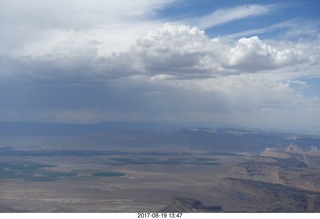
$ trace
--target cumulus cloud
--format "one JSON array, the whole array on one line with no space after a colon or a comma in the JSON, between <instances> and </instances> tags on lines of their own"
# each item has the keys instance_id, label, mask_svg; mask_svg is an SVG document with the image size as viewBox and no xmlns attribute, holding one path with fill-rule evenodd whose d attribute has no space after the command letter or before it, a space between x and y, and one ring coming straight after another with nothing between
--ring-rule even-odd
<instances>
[{"instance_id":1,"label":"cumulus cloud","mask_svg":"<svg viewBox=\"0 0 320 219\"><path fill-rule=\"evenodd\" d=\"M301 65L305 65L312 64L313 58L311 54L307 54L307 51L300 49L295 45L289 44L282 45L278 43L269 44L261 40L256 36L253 37L240 39L233 48L230 49L228 56L229 61L227 66L231 68L237 69L241 69L245 71L255 71L272 69L276 69L288 67L295 67Z\"/></svg>"},{"instance_id":2,"label":"cumulus cloud","mask_svg":"<svg viewBox=\"0 0 320 219\"><path fill-rule=\"evenodd\" d=\"M155 80L164 79L197 79L219 77L223 75L249 73L257 73L267 71L277 71L294 72L308 67L315 63L317 56L315 50L311 49L313 45L289 42L279 42L262 40L255 36L247 38L242 38L234 42L230 43L217 38L211 39L199 28L182 25L177 25L165 24L164 26L154 29L136 41L128 52L117 53L107 56L99 56L91 55L85 52L78 52L81 54L88 54L80 56L75 52L73 56L62 54L20 58L9 58L7 57L2 59L3 65L1 73L3 76L7 72L15 72L22 77L29 75L29 77L49 79L55 82L54 78L62 78L62 81L67 82L71 80L80 81L88 80L93 81L97 78L105 80L128 77L143 76L151 78ZM20 71L21 67L25 70Z\"/></svg>"},{"instance_id":3,"label":"cumulus cloud","mask_svg":"<svg viewBox=\"0 0 320 219\"><path fill-rule=\"evenodd\" d=\"M142 70L147 71L153 74L194 74L201 73L206 67L201 62L206 55L210 53L210 48L206 47L210 44L210 40L205 36L204 32L195 27L192 28L184 25L178 26L166 24L161 28L155 29L137 41L136 45L133 45L130 52L131 56L136 57L142 68Z\"/></svg>"},{"instance_id":4,"label":"cumulus cloud","mask_svg":"<svg viewBox=\"0 0 320 219\"><path fill-rule=\"evenodd\" d=\"M302 48L299 44L270 41L264 41L255 36L247 38L242 38L231 45L219 39L211 39L206 36L205 32L195 27L191 27L183 25L174 25L166 24L162 27L154 30L150 32L131 47L130 55L139 66L141 73L161 75L170 75L177 78L209 78L221 74L238 74L248 72L259 72L267 70L288 69L294 70L303 66L311 65L314 61L314 54L310 53L306 48Z\"/></svg>"}]
</instances>

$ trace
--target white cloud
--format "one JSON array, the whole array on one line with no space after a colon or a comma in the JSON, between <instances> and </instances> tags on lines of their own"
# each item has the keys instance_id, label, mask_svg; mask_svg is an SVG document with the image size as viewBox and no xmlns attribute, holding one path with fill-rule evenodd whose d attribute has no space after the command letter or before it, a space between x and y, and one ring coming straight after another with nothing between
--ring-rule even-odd
<instances>
[{"instance_id":1,"label":"white cloud","mask_svg":"<svg viewBox=\"0 0 320 219\"><path fill-rule=\"evenodd\" d=\"M109 56L95 56L96 50L91 47L104 47L105 44L94 41L87 41L88 47L77 46L77 40L73 42L74 47L68 48L73 55L62 53L57 53L52 56L32 56L27 58L3 59L3 65L2 76L10 65L10 72L19 72L19 68L24 67L23 75L38 77L48 74L47 78L66 77L78 75L78 79L83 77L92 80L100 76L106 79L114 78L133 77L137 75L149 77L153 80L199 79L212 78L230 74L259 73L268 72L272 74L283 75L283 80L292 80L300 76L311 76L318 73L314 71L304 71L314 65L319 58L314 41L308 42L280 42L269 40L261 40L258 36L243 38L231 43L227 43L222 39L211 39L206 36L205 32L195 27L167 24L163 26L152 30L132 45L129 51L121 53L114 53ZM294 78L288 78L288 74L293 74ZM42 69L52 69L49 71L42 71Z\"/></svg>"},{"instance_id":2,"label":"white cloud","mask_svg":"<svg viewBox=\"0 0 320 219\"><path fill-rule=\"evenodd\" d=\"M197 74L201 75L207 66L204 62L202 65L203 58L211 53L212 46L209 39L205 36L204 32L195 27L191 28L191 27L182 25L178 26L166 24L163 27L155 29L137 41L137 43L131 47L130 55L133 57L134 61L140 63L140 70L148 74L167 74L179 77L180 73L182 77L189 75L190 73L192 77L197 77Z\"/></svg>"},{"instance_id":3,"label":"white cloud","mask_svg":"<svg viewBox=\"0 0 320 219\"><path fill-rule=\"evenodd\" d=\"M208 78L223 74L237 74L249 72L260 72L268 70L277 70L294 71L312 65L317 57L316 53L312 49L313 44L292 43L288 42L264 41L255 36L247 38L242 38L231 44L219 39L209 39L204 32L197 28L183 25L175 25L167 24L162 27L155 29L139 40L136 44L132 46L129 54L132 58L132 62L139 63L136 70L149 75L170 75L177 78Z\"/></svg>"},{"instance_id":4,"label":"white cloud","mask_svg":"<svg viewBox=\"0 0 320 219\"><path fill-rule=\"evenodd\" d=\"M274 11L275 7L275 5L264 5L253 4L249 5L244 5L231 8L227 8L218 10L208 15L202 17L187 21L203 29L207 29L210 28L226 23L246 18L268 14Z\"/></svg>"},{"instance_id":5,"label":"white cloud","mask_svg":"<svg viewBox=\"0 0 320 219\"><path fill-rule=\"evenodd\" d=\"M256 36L253 37L240 39L232 49L231 47L228 57L229 61L228 66L235 69L241 69L244 71L257 71L274 69L278 69L286 67L296 67L302 65L310 65L313 61L313 57L305 51L301 49L296 45L288 43L283 44L279 43L268 43L261 40Z\"/></svg>"},{"instance_id":6,"label":"white cloud","mask_svg":"<svg viewBox=\"0 0 320 219\"><path fill-rule=\"evenodd\" d=\"M1 54L20 55L31 55L35 56L60 53L69 55L82 54L88 51L97 50L98 55L110 54L114 51L126 51L134 41L139 37L162 22L158 20L154 20L150 19L158 10L174 2L174 0L157 0L153 1L141 0L134 0L130 1L122 0L115 1L107 0L60 0L52 1L26 0L22 2L17 0L2 0L0 10L0 37L2 41L0 48ZM92 42L97 42L93 46Z\"/></svg>"},{"instance_id":7,"label":"white cloud","mask_svg":"<svg viewBox=\"0 0 320 219\"><path fill-rule=\"evenodd\" d=\"M274 38L285 40L299 40L303 41L310 40L314 40L318 39L320 23L319 20L308 20L295 18L295 19L286 20L279 23L273 24L273 25L260 28L247 30L223 36L224 38L228 38L232 40L237 39L242 37L246 37L254 35L262 35L268 33L274 34Z\"/></svg>"}]
</instances>

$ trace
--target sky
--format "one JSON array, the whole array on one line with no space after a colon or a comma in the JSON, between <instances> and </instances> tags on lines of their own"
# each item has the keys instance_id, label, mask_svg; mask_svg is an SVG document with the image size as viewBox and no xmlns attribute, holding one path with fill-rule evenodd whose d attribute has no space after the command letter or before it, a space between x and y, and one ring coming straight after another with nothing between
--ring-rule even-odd
<instances>
[{"instance_id":1,"label":"sky","mask_svg":"<svg viewBox=\"0 0 320 219\"><path fill-rule=\"evenodd\" d=\"M258 128L320 131L320 15L317 11L320 7L320 2L316 0L265 1L229 0L220 1L208 0L129 0L0 0L0 121L64 122L69 123L93 123L102 121L157 122L163 123L190 124L205 126L236 126Z\"/></svg>"}]
</instances>

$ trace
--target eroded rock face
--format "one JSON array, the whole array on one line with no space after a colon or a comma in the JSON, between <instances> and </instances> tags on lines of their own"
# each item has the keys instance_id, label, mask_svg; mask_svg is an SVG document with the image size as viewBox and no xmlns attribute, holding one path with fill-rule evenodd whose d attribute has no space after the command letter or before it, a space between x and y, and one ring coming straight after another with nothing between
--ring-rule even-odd
<instances>
[{"instance_id":1,"label":"eroded rock face","mask_svg":"<svg viewBox=\"0 0 320 219\"><path fill-rule=\"evenodd\" d=\"M319 156L313 155L309 155L305 152L294 151L294 152L271 150L267 150L262 153L264 156L254 156L248 161L241 163L235 164L229 175L221 185L214 190L217 194L222 193L235 204L234 205L248 212L255 212L259 211L266 212L320 212L320 168L317 166L320 161ZM233 211L233 208L222 208L227 211Z\"/></svg>"},{"instance_id":2,"label":"eroded rock face","mask_svg":"<svg viewBox=\"0 0 320 219\"><path fill-rule=\"evenodd\" d=\"M263 156L259 155L249 155L246 161L235 164L221 183L212 187L209 192L212 194L212 202L206 202L216 206L206 206L197 200L185 198L176 198L167 206L161 211L175 212L173 211L182 212L320 212L320 169L317 165L320 161L319 157L315 155L310 155L303 152L296 152L279 151L279 154L269 153L263 153Z\"/></svg>"},{"instance_id":3,"label":"eroded rock face","mask_svg":"<svg viewBox=\"0 0 320 219\"><path fill-rule=\"evenodd\" d=\"M221 206L208 206L204 205L201 201L189 198L179 197L175 197L171 202L171 203L164 208L159 211L164 212L190 212L188 213L195 212L222 212L222 210Z\"/></svg>"},{"instance_id":4,"label":"eroded rock face","mask_svg":"<svg viewBox=\"0 0 320 219\"><path fill-rule=\"evenodd\" d=\"M224 185L227 192L226 194L243 203L247 203L247 207L251 207L250 211L257 212L255 211L268 212L320 212L320 193L311 191L293 188L292 187L279 184L269 183L258 181L245 179L227 178Z\"/></svg>"}]
</instances>

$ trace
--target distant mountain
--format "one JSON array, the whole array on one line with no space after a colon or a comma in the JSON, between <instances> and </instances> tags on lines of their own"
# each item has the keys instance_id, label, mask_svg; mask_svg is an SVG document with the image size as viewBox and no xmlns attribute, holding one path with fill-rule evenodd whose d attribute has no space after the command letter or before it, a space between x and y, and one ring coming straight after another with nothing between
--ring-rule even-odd
<instances>
[{"instance_id":1,"label":"distant mountain","mask_svg":"<svg viewBox=\"0 0 320 219\"><path fill-rule=\"evenodd\" d=\"M285 149L291 145L297 145L303 148L315 146L316 147L320 147L320 136L305 135L301 134L289 133L274 132L250 129L240 129L226 128L214 129L204 128L196 129L179 129L172 132L170 137L172 142L176 141L189 146L205 149L207 150L214 149L218 151L224 151L243 152L248 151L255 152L259 152L267 148L278 148Z\"/></svg>"},{"instance_id":2,"label":"distant mountain","mask_svg":"<svg viewBox=\"0 0 320 219\"><path fill-rule=\"evenodd\" d=\"M74 135L87 133L88 131L92 130L93 126L92 125L82 124L73 124L51 123L47 123L27 122L0 122L0 135Z\"/></svg>"},{"instance_id":3,"label":"distant mountain","mask_svg":"<svg viewBox=\"0 0 320 219\"><path fill-rule=\"evenodd\" d=\"M305 135L301 134L274 132L251 129L219 128L220 129L202 128L188 128L175 125L151 123L110 122L104 122L93 124L74 124L52 123L13 122L12 122L0 122L0 136L16 136L20 135L43 136L53 136L57 135L74 136L78 135L104 139L107 142L117 145L126 145L143 147L176 146L190 148L196 148L202 150L216 152L260 152L268 148L288 149L288 146L297 145L303 150L313 147L312 150L320 148L320 136Z\"/></svg>"},{"instance_id":4,"label":"distant mountain","mask_svg":"<svg viewBox=\"0 0 320 219\"><path fill-rule=\"evenodd\" d=\"M100 132L117 131L132 131L163 130L175 128L179 127L175 125L166 124L150 123L143 123L121 122L103 122L92 124L81 124L59 123L33 122L0 122L0 135L81 135Z\"/></svg>"}]
</instances>

